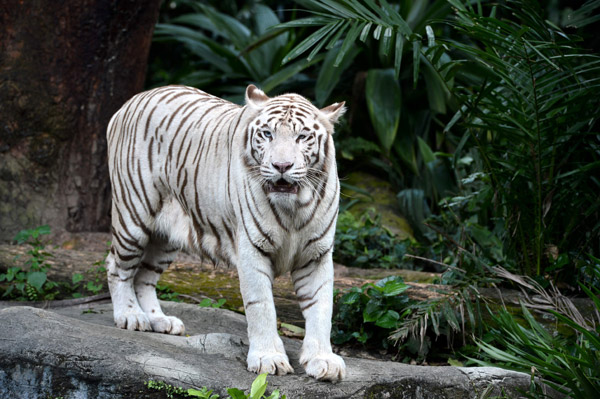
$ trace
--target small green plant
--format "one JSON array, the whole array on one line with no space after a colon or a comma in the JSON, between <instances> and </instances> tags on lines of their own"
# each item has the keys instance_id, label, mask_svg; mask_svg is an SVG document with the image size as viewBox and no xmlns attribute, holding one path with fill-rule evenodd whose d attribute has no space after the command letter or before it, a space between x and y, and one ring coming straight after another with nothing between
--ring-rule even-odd
<instances>
[{"instance_id":1,"label":"small green plant","mask_svg":"<svg viewBox=\"0 0 600 399\"><path fill-rule=\"evenodd\" d=\"M216 394L212 394L213 390L208 390L208 388L204 387L203 387L199 390L191 388L187 390L187 394L189 397L203 399L218 399L220 395Z\"/></svg>"},{"instance_id":2,"label":"small green plant","mask_svg":"<svg viewBox=\"0 0 600 399\"><path fill-rule=\"evenodd\" d=\"M72 277L71 285L68 288L73 292L72 296L75 298L82 297L86 293L93 295L98 295L103 291L106 278L105 260L108 255L111 243L110 240L107 244L107 250L103 257L99 260L93 263L92 267L83 273L75 273Z\"/></svg>"},{"instance_id":3,"label":"small green plant","mask_svg":"<svg viewBox=\"0 0 600 399\"><path fill-rule=\"evenodd\" d=\"M218 399L219 395L211 393L214 392L206 387L202 387L200 390L192 388L186 389L168 384L163 381L159 381L149 380L145 384L148 389L159 391L164 391L166 397L170 399L181 398L189 398L212 399Z\"/></svg>"},{"instance_id":4,"label":"small green plant","mask_svg":"<svg viewBox=\"0 0 600 399\"><path fill-rule=\"evenodd\" d=\"M222 298L215 302L215 301L209 298L204 298L198 305L199 307L203 307L220 308L226 303L226 299Z\"/></svg>"},{"instance_id":5,"label":"small green plant","mask_svg":"<svg viewBox=\"0 0 600 399\"><path fill-rule=\"evenodd\" d=\"M21 230L15 237L15 241L19 244L27 244L32 247L26 252L29 256L25 263L25 268L15 267L8 268L6 273L0 274L0 283L5 283L6 287L2 296L15 300L53 300L58 293L57 289L58 284L49 280L47 276L47 272L52 266L46 261L53 255L45 250L45 245L41 239L41 236L50 234L50 230L49 226L45 225L32 229Z\"/></svg>"},{"instance_id":6,"label":"small green plant","mask_svg":"<svg viewBox=\"0 0 600 399\"><path fill-rule=\"evenodd\" d=\"M369 344L388 348L390 342L388 338L391 332L398 328L400 320L405 316L410 302L408 296L403 293L409 288L400 276L391 276L374 283L367 283L360 288L354 287L345 293L336 295L337 312L334 316L332 330L332 341L336 344L340 344L355 340L362 344Z\"/></svg>"},{"instance_id":7,"label":"small green plant","mask_svg":"<svg viewBox=\"0 0 600 399\"><path fill-rule=\"evenodd\" d=\"M266 380L268 374L264 373L256 377L252 384L251 389L249 394L244 393L244 391L236 388L228 388L227 391L232 399L278 399L280 398L280 394L279 390L274 390L269 396L265 396L265 392L268 384ZM282 395L281 399L286 399L286 395Z\"/></svg>"},{"instance_id":8,"label":"small green plant","mask_svg":"<svg viewBox=\"0 0 600 399\"><path fill-rule=\"evenodd\" d=\"M172 290L168 285L164 285L159 283L158 282L156 286L157 294L157 295L159 299L167 301L182 302L182 299L178 297L180 294Z\"/></svg>"},{"instance_id":9,"label":"small green plant","mask_svg":"<svg viewBox=\"0 0 600 399\"><path fill-rule=\"evenodd\" d=\"M338 217L335 241L334 261L351 267L372 268L398 268L403 265L402 260L410 244L410 240L400 240L386 228L381 225L380 216L369 210L364 212L358 217L349 211L342 212Z\"/></svg>"},{"instance_id":10,"label":"small green plant","mask_svg":"<svg viewBox=\"0 0 600 399\"><path fill-rule=\"evenodd\" d=\"M163 381L148 380L144 385L149 389L159 391L163 391L168 399L188 398L211 399L217 399L221 396L217 394L212 394L213 390L208 390L207 386L200 389L191 388L186 389L168 384ZM274 390L269 396L265 396L266 389L268 385L266 372L256 377L251 386L249 395L237 388L228 388L227 391L231 399L286 399L286 396L280 394L279 390Z\"/></svg>"}]
</instances>

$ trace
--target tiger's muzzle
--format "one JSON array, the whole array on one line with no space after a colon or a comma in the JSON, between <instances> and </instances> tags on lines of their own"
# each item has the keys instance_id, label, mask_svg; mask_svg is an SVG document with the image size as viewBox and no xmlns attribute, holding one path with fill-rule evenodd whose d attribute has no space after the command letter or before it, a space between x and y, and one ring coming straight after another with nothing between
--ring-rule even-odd
<instances>
[{"instance_id":1,"label":"tiger's muzzle","mask_svg":"<svg viewBox=\"0 0 600 399\"><path fill-rule=\"evenodd\" d=\"M298 184L294 182L290 182L283 178L281 178L274 182L270 181L267 184L267 191L270 193L278 193L297 194L299 188Z\"/></svg>"}]
</instances>

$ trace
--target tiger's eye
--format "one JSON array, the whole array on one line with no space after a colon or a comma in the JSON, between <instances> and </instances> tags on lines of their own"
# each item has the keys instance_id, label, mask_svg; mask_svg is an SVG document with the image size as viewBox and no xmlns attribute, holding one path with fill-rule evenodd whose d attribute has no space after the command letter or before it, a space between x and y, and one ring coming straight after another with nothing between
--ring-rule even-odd
<instances>
[{"instance_id":1,"label":"tiger's eye","mask_svg":"<svg viewBox=\"0 0 600 399\"><path fill-rule=\"evenodd\" d=\"M262 132L265 138L270 139L272 138L272 133L269 131L264 131Z\"/></svg>"},{"instance_id":2,"label":"tiger's eye","mask_svg":"<svg viewBox=\"0 0 600 399\"><path fill-rule=\"evenodd\" d=\"M298 141L306 139L306 135L301 135L297 136L297 141Z\"/></svg>"}]
</instances>

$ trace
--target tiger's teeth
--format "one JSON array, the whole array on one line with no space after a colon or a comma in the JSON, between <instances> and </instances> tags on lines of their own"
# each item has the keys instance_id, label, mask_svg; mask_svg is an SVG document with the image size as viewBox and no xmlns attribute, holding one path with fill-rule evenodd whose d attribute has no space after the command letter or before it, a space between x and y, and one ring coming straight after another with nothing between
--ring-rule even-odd
<instances>
[{"instance_id":1,"label":"tiger's teeth","mask_svg":"<svg viewBox=\"0 0 600 399\"><path fill-rule=\"evenodd\" d=\"M285 193L295 194L298 192L298 188L297 184L288 182L284 179L280 179L275 182L270 182L268 185L268 192Z\"/></svg>"}]
</instances>

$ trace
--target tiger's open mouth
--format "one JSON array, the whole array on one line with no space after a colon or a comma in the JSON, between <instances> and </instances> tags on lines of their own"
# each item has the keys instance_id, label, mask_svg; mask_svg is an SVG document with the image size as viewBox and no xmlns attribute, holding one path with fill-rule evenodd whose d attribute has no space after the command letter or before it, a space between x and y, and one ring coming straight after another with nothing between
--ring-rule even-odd
<instances>
[{"instance_id":1,"label":"tiger's open mouth","mask_svg":"<svg viewBox=\"0 0 600 399\"><path fill-rule=\"evenodd\" d=\"M282 178L274 182L269 182L267 185L267 189L269 193L281 193L298 194L298 185L295 183L291 183Z\"/></svg>"}]
</instances>

